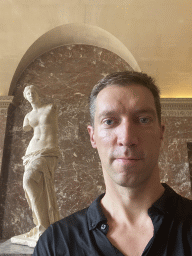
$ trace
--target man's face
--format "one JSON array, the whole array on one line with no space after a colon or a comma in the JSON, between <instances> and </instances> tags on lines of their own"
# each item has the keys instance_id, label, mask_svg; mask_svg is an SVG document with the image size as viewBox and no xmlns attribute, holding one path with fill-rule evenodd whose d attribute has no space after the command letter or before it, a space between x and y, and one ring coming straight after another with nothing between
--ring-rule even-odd
<instances>
[{"instance_id":1,"label":"man's face","mask_svg":"<svg viewBox=\"0 0 192 256\"><path fill-rule=\"evenodd\" d=\"M153 94L146 88L140 85L131 85L126 87L113 85L103 89L98 95L96 102L96 108L94 122L94 128L88 125L88 129L92 146L97 149L101 160L105 181L107 180L118 185L126 187L135 187L145 182L151 177L154 172L158 172L158 159L164 128L160 126L158 121Z\"/></svg>"},{"instance_id":2,"label":"man's face","mask_svg":"<svg viewBox=\"0 0 192 256\"><path fill-rule=\"evenodd\" d=\"M34 103L38 101L39 99L39 97L35 89L31 88L29 88L26 92L26 98L30 103Z\"/></svg>"}]
</instances>

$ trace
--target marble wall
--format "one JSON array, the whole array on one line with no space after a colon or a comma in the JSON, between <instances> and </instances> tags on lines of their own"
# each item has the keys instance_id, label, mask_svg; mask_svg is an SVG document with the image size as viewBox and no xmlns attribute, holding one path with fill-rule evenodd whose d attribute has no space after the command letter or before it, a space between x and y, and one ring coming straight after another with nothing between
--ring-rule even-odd
<instances>
[{"instance_id":1,"label":"marble wall","mask_svg":"<svg viewBox=\"0 0 192 256\"><path fill-rule=\"evenodd\" d=\"M6 126L7 113L7 110L5 109L0 109L0 168L2 164L3 151L4 145L5 130Z\"/></svg>"},{"instance_id":2,"label":"marble wall","mask_svg":"<svg viewBox=\"0 0 192 256\"><path fill-rule=\"evenodd\" d=\"M192 140L192 117L187 116L181 117L176 117L170 116L172 117L163 117L163 122L164 120L166 130L165 131L164 141L163 144L159 160L159 163L161 171L161 178L162 182L165 182L173 188L177 192L183 196L187 197L192 199L191 182L190 176L189 163L187 143Z\"/></svg>"},{"instance_id":3,"label":"marble wall","mask_svg":"<svg viewBox=\"0 0 192 256\"><path fill-rule=\"evenodd\" d=\"M8 108L11 102L12 102L13 96L0 96L0 177L1 175L1 169L3 153L4 144L5 132L6 128L7 114Z\"/></svg>"},{"instance_id":4,"label":"marble wall","mask_svg":"<svg viewBox=\"0 0 192 256\"><path fill-rule=\"evenodd\" d=\"M177 192L183 196L192 199L192 185L190 175L190 168L189 163L190 161L188 151L188 144L192 142L192 99L188 98L189 99L176 98L178 99L171 98L169 99L161 99L162 111L162 121L165 125L165 134L159 161L161 171L161 175L162 181L168 184Z\"/></svg>"},{"instance_id":5,"label":"marble wall","mask_svg":"<svg viewBox=\"0 0 192 256\"><path fill-rule=\"evenodd\" d=\"M189 167L190 179L192 185L192 142L188 142L187 144L188 152Z\"/></svg>"},{"instance_id":6,"label":"marble wall","mask_svg":"<svg viewBox=\"0 0 192 256\"><path fill-rule=\"evenodd\" d=\"M59 144L61 155L55 175L55 185L60 212L62 217L66 216L89 205L96 196L104 191L104 184L99 159L96 150L92 149L86 128L89 123L88 103L87 98L94 84L105 75L114 71L131 70L130 66L123 60L113 53L98 47L83 45L69 45L54 49L42 55L27 67L18 81L14 91L14 99L13 104L9 108L2 169L0 203L0 224L1 238L7 239L12 236L26 232L33 226L31 213L24 195L22 184L22 179L24 170L21 158L25 153L25 150L32 136L32 132L23 132L22 127L22 123L25 115L31 110L31 106L23 97L22 93L25 86L31 84L38 86L39 90L43 97L44 102L53 102L58 105L59 111ZM192 108L191 101L175 103L170 99L169 101L162 100L163 112L163 121L166 127L164 140L159 161L161 170L161 179L173 187L177 192L186 197L191 198L191 185L187 144L192 142Z\"/></svg>"},{"instance_id":7,"label":"marble wall","mask_svg":"<svg viewBox=\"0 0 192 256\"><path fill-rule=\"evenodd\" d=\"M88 102L88 97L94 84L105 75L112 72L132 69L127 63L115 54L107 50L97 47L85 45L69 45L56 48L42 55L27 67L18 81L14 93L14 99L8 113L7 125L7 129L2 167L1 191L0 200L0 222L1 238L7 238L22 233L27 232L33 225L31 213L24 195L22 184L22 179L24 170L21 157L25 154L26 148L32 136L32 132L23 132L22 128L24 116L31 110L31 106L23 97L23 90L26 85L33 84L38 87L44 102L54 102L59 107L59 144L61 155L55 175L55 185L60 212L62 217L66 216L80 209L85 207L99 194L104 191L104 185L98 155L92 148L89 141L89 136L86 128L89 123Z\"/></svg>"}]
</instances>

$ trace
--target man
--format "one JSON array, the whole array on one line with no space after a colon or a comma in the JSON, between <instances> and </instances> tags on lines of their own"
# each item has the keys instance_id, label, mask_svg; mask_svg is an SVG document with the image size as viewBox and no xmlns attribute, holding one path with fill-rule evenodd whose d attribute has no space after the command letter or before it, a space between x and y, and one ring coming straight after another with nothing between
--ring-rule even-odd
<instances>
[{"instance_id":1,"label":"man","mask_svg":"<svg viewBox=\"0 0 192 256\"><path fill-rule=\"evenodd\" d=\"M50 226L40 238L33 255L52 255L79 256L83 255L90 256L111 256L115 255L136 256L181 256L192 255L192 202L176 194L168 185L160 183L158 163L158 158L164 131L164 127L161 123L161 110L159 92L151 77L143 73L125 71L112 74L103 79L93 88L90 98L91 125L87 126L92 147L97 149L100 157L106 188L106 192L95 200L89 207L70 216Z\"/></svg>"}]
</instances>

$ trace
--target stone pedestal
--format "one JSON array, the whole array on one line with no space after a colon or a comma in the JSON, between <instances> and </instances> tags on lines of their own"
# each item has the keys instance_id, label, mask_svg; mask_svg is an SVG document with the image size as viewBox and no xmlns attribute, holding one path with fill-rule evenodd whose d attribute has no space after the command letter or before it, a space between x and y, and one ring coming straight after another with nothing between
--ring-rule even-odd
<instances>
[{"instance_id":1,"label":"stone pedestal","mask_svg":"<svg viewBox=\"0 0 192 256\"><path fill-rule=\"evenodd\" d=\"M2 242L1 240L0 247L0 255L9 256L7 255L14 256L22 256L26 255L24 256L29 256L33 254L34 249L27 246L12 244L10 238L9 240Z\"/></svg>"},{"instance_id":2,"label":"stone pedestal","mask_svg":"<svg viewBox=\"0 0 192 256\"><path fill-rule=\"evenodd\" d=\"M25 234L20 235L16 236L15 236L11 238L11 243L15 244L24 245L34 248L36 246L37 240L32 237L26 237Z\"/></svg>"}]
</instances>

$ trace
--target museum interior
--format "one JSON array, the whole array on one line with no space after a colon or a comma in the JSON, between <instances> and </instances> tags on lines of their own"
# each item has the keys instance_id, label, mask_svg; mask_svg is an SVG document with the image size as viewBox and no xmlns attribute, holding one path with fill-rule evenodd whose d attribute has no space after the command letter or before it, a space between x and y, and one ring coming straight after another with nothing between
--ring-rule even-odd
<instances>
[{"instance_id":1,"label":"museum interior","mask_svg":"<svg viewBox=\"0 0 192 256\"><path fill-rule=\"evenodd\" d=\"M88 97L94 85L107 74L118 71L131 70L144 72L153 77L161 90L162 116L162 121L165 125L165 133L159 161L161 181L168 184L178 193L192 200L192 33L191 24L192 2L188 0L165 0L159 1L145 0L34 0L9 0L0 2L0 131L0 240L4 241L14 236L28 232L34 226L31 210L25 197L23 186L24 167L22 159L34 131L23 131L23 119L31 110L31 105L23 96L23 89L29 85L35 85L38 89L42 101L46 104L54 103L58 109L58 144L60 153L54 176L55 191L60 214L62 218L89 205L95 198L105 190L100 162L96 150L91 147L87 127L89 123Z\"/></svg>"}]
</instances>

